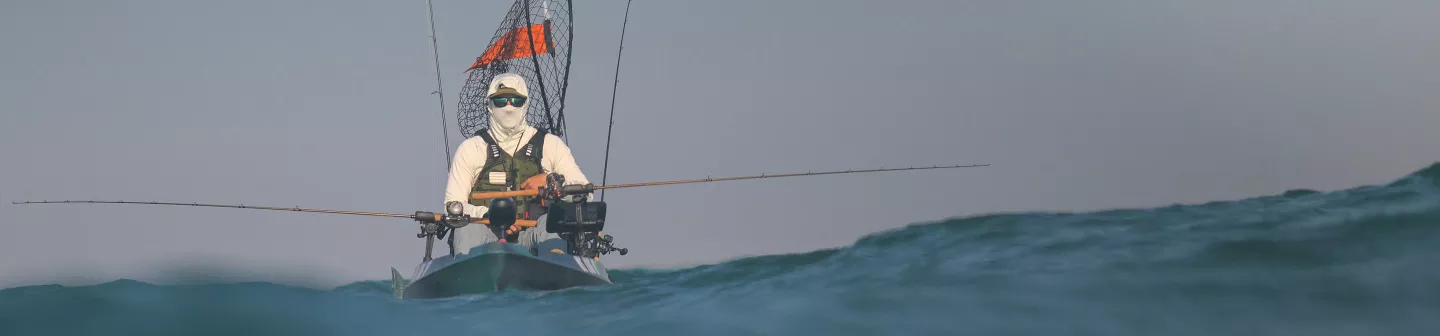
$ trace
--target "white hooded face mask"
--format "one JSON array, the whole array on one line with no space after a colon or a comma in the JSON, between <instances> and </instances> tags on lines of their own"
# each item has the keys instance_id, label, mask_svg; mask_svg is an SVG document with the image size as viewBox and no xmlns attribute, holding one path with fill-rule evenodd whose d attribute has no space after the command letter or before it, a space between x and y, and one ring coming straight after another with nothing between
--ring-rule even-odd
<instances>
[{"instance_id":1,"label":"white hooded face mask","mask_svg":"<svg viewBox=\"0 0 1440 336\"><path fill-rule=\"evenodd\" d=\"M506 73L498 75L492 79L487 96L503 91L527 97L526 101L520 107L511 104L501 107L496 107L492 105L487 105L489 108L492 130L497 136L506 138L520 136L526 129L525 119L527 108L532 102L528 99L528 89L523 78L516 74ZM491 104L488 100L486 104Z\"/></svg>"},{"instance_id":2,"label":"white hooded face mask","mask_svg":"<svg viewBox=\"0 0 1440 336\"><path fill-rule=\"evenodd\" d=\"M514 135L523 130L522 124L525 122L525 107L508 106L497 108L493 106L490 108L492 123L497 132L507 135ZM528 100L525 105L528 105Z\"/></svg>"}]
</instances>

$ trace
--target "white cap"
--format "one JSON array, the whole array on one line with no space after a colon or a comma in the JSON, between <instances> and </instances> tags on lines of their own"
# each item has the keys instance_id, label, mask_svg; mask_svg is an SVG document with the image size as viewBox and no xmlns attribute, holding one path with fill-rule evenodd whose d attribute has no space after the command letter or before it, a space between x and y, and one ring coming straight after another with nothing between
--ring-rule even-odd
<instances>
[{"instance_id":1,"label":"white cap","mask_svg":"<svg viewBox=\"0 0 1440 336\"><path fill-rule=\"evenodd\" d=\"M487 97L492 97L498 94L505 94L503 93L516 94L528 98L528 89L524 78L515 73L504 73L496 76L491 81L488 92Z\"/></svg>"}]
</instances>

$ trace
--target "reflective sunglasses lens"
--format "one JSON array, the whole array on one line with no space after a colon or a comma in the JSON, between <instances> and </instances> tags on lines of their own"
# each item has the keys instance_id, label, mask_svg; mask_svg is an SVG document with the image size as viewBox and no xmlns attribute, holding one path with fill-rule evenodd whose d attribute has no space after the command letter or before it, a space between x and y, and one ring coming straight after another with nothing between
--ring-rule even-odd
<instances>
[{"instance_id":1,"label":"reflective sunglasses lens","mask_svg":"<svg viewBox=\"0 0 1440 336\"><path fill-rule=\"evenodd\" d=\"M496 98L491 98L492 106L497 107L502 107L506 106L507 102L511 105L519 107L524 105L526 99L521 97L494 97Z\"/></svg>"}]
</instances>

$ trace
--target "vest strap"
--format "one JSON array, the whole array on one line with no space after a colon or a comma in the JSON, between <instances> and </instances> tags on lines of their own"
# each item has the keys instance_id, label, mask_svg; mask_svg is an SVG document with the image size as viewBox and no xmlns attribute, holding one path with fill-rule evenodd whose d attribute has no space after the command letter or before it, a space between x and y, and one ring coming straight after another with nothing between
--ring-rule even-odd
<instances>
[{"instance_id":1,"label":"vest strap","mask_svg":"<svg viewBox=\"0 0 1440 336\"><path fill-rule=\"evenodd\" d=\"M544 143L549 132L538 129L532 137L512 154L505 153L500 146L489 133L487 129L483 129L475 133L486 143L486 162L476 177L472 191L489 191L512 190L518 189L521 182L535 174L541 174L544 170L542 160ZM531 202L525 199L516 199L518 214L522 219L532 219L544 213L544 207L537 202ZM492 174L503 174L504 182L490 180ZM474 200L470 200L472 205L483 205Z\"/></svg>"},{"instance_id":2,"label":"vest strap","mask_svg":"<svg viewBox=\"0 0 1440 336\"><path fill-rule=\"evenodd\" d=\"M537 164L541 163L544 142L548 132L542 129L537 130L528 143L513 154L514 157L531 161ZM497 143L490 135L488 129L482 129L476 133L487 145L487 153L488 157L485 171L497 165L501 164L500 159L504 153Z\"/></svg>"}]
</instances>

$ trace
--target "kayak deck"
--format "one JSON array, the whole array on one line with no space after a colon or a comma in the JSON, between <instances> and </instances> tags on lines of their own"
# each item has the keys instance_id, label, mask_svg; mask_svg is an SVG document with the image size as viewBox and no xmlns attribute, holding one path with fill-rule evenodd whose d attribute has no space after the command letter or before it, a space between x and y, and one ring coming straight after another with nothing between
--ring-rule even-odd
<instances>
[{"instance_id":1,"label":"kayak deck","mask_svg":"<svg viewBox=\"0 0 1440 336\"><path fill-rule=\"evenodd\" d=\"M474 247L468 254L447 255L424 262L417 266L414 280L402 289L397 284L396 295L405 299L424 299L509 290L554 290L582 286L612 284L607 270L598 260L546 250L534 254L527 248L517 244L493 242Z\"/></svg>"}]
</instances>

